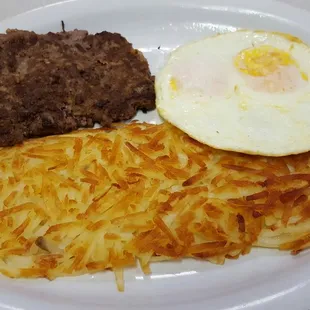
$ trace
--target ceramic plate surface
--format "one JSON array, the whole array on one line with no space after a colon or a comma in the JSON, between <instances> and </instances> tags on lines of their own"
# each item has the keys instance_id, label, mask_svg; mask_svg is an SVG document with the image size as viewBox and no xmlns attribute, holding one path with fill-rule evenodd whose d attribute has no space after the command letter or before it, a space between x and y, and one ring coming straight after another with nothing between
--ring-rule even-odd
<instances>
[{"instance_id":1,"label":"ceramic plate surface","mask_svg":"<svg viewBox=\"0 0 310 310\"><path fill-rule=\"evenodd\" d=\"M59 279L52 282L45 280L11 280L0 276L0 309L21 310L52 310L143 309L194 309L217 310L261 309L306 310L310 309L310 252L295 257L277 251L258 249L236 261L227 261L223 267L204 262L185 260L180 263L160 263L152 266L153 276L146 277L138 270L130 269L125 272L125 293L117 293L113 274L108 272L91 276ZM64 19L67 31L77 28L95 32L106 30L121 33L146 55L152 70L155 75L169 52L184 43L217 33L237 30L238 28L261 29L286 32L298 36L310 44L310 14L277 2L244 0L115 0L111 1L93 0L69 1L49 6L20 15L0 23L0 31L4 32L8 28L30 29L40 33L61 30L60 21ZM160 121L157 113L153 112L146 115L140 114L136 117L141 120L156 123Z\"/></svg>"}]
</instances>

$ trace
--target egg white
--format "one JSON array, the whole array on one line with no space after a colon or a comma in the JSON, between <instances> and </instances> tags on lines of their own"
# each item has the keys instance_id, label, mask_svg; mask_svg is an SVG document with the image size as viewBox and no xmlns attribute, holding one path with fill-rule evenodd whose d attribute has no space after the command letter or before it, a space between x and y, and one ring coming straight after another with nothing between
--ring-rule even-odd
<instances>
[{"instance_id":1,"label":"egg white","mask_svg":"<svg viewBox=\"0 0 310 310\"><path fill-rule=\"evenodd\" d=\"M241 74L234 64L234 57L243 50L264 45L268 45L289 52L296 61L304 74L310 77L310 47L295 38L278 33L247 31L238 31L204 39L181 47L173 52L162 70L156 77L156 103L158 111L162 117L197 140L215 148L246 153L273 156L280 156L305 152L310 150L310 82L303 79L296 68L283 68L285 74L287 69L289 80L284 83L293 85L292 89L284 89L278 92L262 91L251 87L251 79L255 83L261 79Z\"/></svg>"}]
</instances>

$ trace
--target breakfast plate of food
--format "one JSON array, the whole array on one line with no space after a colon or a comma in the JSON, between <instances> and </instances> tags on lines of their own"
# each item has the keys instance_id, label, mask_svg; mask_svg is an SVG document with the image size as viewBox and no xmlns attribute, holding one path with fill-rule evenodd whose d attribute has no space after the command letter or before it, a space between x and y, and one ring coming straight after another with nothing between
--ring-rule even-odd
<instances>
[{"instance_id":1,"label":"breakfast plate of food","mask_svg":"<svg viewBox=\"0 0 310 310\"><path fill-rule=\"evenodd\" d=\"M109 3L98 0L78 0L58 3L16 16L0 23L0 169L1 173L0 186L0 309L185 309L192 307L199 309L306 309L310 307L309 287L310 209L310 33L308 25L310 14L277 2L267 1L157 0L119 0Z\"/></svg>"}]
</instances>

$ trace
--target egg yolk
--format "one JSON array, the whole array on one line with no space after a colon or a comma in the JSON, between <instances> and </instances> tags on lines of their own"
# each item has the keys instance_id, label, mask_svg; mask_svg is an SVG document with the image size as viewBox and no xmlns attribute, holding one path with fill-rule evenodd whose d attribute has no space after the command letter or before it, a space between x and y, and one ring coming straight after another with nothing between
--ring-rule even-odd
<instances>
[{"instance_id":1,"label":"egg yolk","mask_svg":"<svg viewBox=\"0 0 310 310\"><path fill-rule=\"evenodd\" d=\"M293 57L287 52L269 45L261 45L263 46L247 49L242 51L235 57L234 62L237 69L241 72L254 77L264 77L274 73L282 67L293 66L299 68L297 63ZM308 77L306 73L300 72L301 76L303 80L308 81Z\"/></svg>"},{"instance_id":2,"label":"egg yolk","mask_svg":"<svg viewBox=\"0 0 310 310\"><path fill-rule=\"evenodd\" d=\"M173 76L170 80L170 86L173 91L177 91L178 89L178 83L177 81Z\"/></svg>"}]
</instances>

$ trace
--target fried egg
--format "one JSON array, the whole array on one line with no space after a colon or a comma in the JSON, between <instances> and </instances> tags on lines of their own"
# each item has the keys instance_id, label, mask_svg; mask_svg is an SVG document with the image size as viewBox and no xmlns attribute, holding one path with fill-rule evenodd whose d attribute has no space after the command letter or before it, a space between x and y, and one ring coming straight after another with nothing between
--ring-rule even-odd
<instances>
[{"instance_id":1,"label":"fried egg","mask_svg":"<svg viewBox=\"0 0 310 310\"><path fill-rule=\"evenodd\" d=\"M238 31L208 38L180 47L171 54L164 67L156 77L156 103L159 114L165 119L197 140L215 148L245 153L272 156L282 156L310 151L310 48L299 39L290 35L280 33L260 31Z\"/></svg>"}]
</instances>

